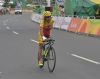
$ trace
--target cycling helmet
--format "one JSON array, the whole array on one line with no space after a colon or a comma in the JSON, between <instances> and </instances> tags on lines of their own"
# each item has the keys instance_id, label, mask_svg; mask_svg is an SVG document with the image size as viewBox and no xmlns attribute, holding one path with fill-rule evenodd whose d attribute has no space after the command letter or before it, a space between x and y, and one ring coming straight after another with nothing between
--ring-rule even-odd
<instances>
[{"instance_id":1,"label":"cycling helmet","mask_svg":"<svg viewBox=\"0 0 100 79\"><path fill-rule=\"evenodd\" d=\"M51 16L51 12L50 11L46 11L42 13L44 14L43 15L44 17Z\"/></svg>"}]
</instances>

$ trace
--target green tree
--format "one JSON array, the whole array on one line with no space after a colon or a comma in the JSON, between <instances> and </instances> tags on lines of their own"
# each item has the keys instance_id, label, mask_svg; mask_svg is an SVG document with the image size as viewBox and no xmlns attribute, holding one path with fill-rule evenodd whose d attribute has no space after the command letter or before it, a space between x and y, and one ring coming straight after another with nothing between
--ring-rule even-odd
<instances>
[{"instance_id":1,"label":"green tree","mask_svg":"<svg viewBox=\"0 0 100 79\"><path fill-rule=\"evenodd\" d=\"M5 2L3 6L6 7L10 6L9 5L9 3L7 3L11 0L5 0Z\"/></svg>"},{"instance_id":2,"label":"green tree","mask_svg":"<svg viewBox=\"0 0 100 79\"><path fill-rule=\"evenodd\" d=\"M34 0L27 0L27 2L31 4L33 1Z\"/></svg>"},{"instance_id":3,"label":"green tree","mask_svg":"<svg viewBox=\"0 0 100 79\"><path fill-rule=\"evenodd\" d=\"M5 0L6 3L10 1L11 0Z\"/></svg>"}]
</instances>

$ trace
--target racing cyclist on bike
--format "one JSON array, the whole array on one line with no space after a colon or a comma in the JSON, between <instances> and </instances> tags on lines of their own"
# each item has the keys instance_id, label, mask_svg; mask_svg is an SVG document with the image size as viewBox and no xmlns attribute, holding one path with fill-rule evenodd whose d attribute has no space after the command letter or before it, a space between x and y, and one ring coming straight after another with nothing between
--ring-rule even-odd
<instances>
[{"instance_id":1,"label":"racing cyclist on bike","mask_svg":"<svg viewBox=\"0 0 100 79\"><path fill-rule=\"evenodd\" d=\"M42 57L42 52L43 40L47 38L50 38L51 36L51 32L53 28L54 21L52 17L51 16L51 12L49 11L45 11L44 13L43 11L43 16L41 21L40 22L40 26L38 38L39 45L38 52L38 63L39 67L43 66Z\"/></svg>"}]
</instances>

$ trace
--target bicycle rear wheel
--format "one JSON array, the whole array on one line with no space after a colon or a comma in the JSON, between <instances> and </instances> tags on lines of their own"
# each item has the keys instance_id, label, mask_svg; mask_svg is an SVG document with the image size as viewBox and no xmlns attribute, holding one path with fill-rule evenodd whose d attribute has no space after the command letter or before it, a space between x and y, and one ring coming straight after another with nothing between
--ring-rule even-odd
<instances>
[{"instance_id":1,"label":"bicycle rear wheel","mask_svg":"<svg viewBox=\"0 0 100 79\"><path fill-rule=\"evenodd\" d=\"M54 48L52 48L54 47L50 48L48 52L47 63L49 71L49 72L53 72L55 68L56 62L56 54Z\"/></svg>"}]
</instances>

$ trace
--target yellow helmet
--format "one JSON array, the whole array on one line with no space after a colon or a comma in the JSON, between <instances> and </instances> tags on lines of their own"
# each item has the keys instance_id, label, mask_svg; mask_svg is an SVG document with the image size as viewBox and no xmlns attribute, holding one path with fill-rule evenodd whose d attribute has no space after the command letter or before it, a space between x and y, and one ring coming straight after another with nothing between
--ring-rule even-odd
<instances>
[{"instance_id":1,"label":"yellow helmet","mask_svg":"<svg viewBox=\"0 0 100 79\"><path fill-rule=\"evenodd\" d=\"M43 12L43 14L44 18L46 16L51 16L51 12L50 11L47 11Z\"/></svg>"}]
</instances>

